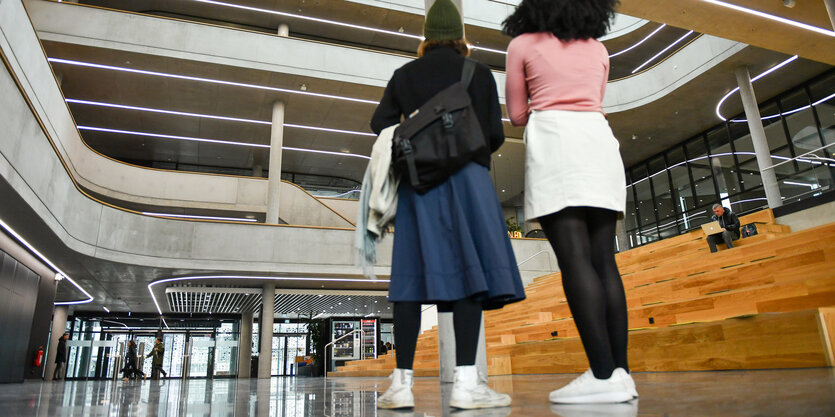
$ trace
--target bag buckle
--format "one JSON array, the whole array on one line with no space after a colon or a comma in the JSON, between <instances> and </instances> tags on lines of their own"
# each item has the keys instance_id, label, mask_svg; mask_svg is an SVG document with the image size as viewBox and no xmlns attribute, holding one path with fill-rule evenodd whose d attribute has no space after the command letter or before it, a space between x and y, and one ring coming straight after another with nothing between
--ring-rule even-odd
<instances>
[{"instance_id":1,"label":"bag buckle","mask_svg":"<svg viewBox=\"0 0 835 417\"><path fill-rule=\"evenodd\" d=\"M454 121L451 113L446 113L442 116L442 120L444 129L449 130L453 128L454 126Z\"/></svg>"}]
</instances>

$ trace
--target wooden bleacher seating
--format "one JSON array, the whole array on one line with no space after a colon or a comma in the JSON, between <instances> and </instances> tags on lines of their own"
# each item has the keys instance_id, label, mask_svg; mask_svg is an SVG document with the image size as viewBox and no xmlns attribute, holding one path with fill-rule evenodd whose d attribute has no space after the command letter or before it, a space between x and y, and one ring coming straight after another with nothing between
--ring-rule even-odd
<instances>
[{"instance_id":1,"label":"wooden bleacher seating","mask_svg":"<svg viewBox=\"0 0 835 417\"><path fill-rule=\"evenodd\" d=\"M775 368L834 366L833 347L835 343L835 263L835 223L793 233L785 226L777 224L770 209L740 218L742 224L757 223L758 235L736 241L734 250L726 250L722 244L718 253L710 254L703 231L698 230L620 253L616 256L626 292L630 327L630 366L636 371L662 371ZM583 372L588 365L562 289L560 273L537 278L526 288L527 300L485 313L485 325L489 371L491 375L540 373ZM419 336L414 370L418 376L438 375L437 328ZM329 374L336 376L387 376L395 366L393 352L378 359L352 362Z\"/></svg>"}]
</instances>

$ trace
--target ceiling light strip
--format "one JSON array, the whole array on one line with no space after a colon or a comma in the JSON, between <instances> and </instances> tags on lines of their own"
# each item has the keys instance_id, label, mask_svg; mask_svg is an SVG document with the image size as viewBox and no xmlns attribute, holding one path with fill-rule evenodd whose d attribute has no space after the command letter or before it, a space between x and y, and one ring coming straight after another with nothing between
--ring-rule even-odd
<instances>
[{"instance_id":1,"label":"ceiling light strip","mask_svg":"<svg viewBox=\"0 0 835 417\"><path fill-rule=\"evenodd\" d=\"M258 222L256 219L242 218L222 217L208 216L192 215L172 214L160 213L146 212L142 212L143 216L144 215L159 217L183 218L192 219L215 220L226 221L254 222Z\"/></svg>"},{"instance_id":2,"label":"ceiling light strip","mask_svg":"<svg viewBox=\"0 0 835 417\"><path fill-rule=\"evenodd\" d=\"M708 3L742 12L775 21L793 26L818 33L835 38L835 31L825 29L800 22L777 16L760 11L752 9L718 0L702 0Z\"/></svg>"},{"instance_id":3,"label":"ceiling light strip","mask_svg":"<svg viewBox=\"0 0 835 417\"><path fill-rule=\"evenodd\" d=\"M73 305L89 303L93 301L94 297L81 286L67 274L65 273L36 249L10 226L1 219L0 220L0 226L4 229L21 244L22 244L57 273L64 277L86 296L88 298L84 300L60 302L55 302L54 305Z\"/></svg>"},{"instance_id":4,"label":"ceiling light strip","mask_svg":"<svg viewBox=\"0 0 835 417\"><path fill-rule=\"evenodd\" d=\"M104 128L85 126L78 126L78 130L86 130L140 136L189 141L219 144L262 148L269 149L271 145L266 145L242 142L227 141L212 139L200 138L172 135L159 134L144 132L129 131L125 130ZM294 151L341 156L352 157L370 160L369 156L362 155L344 152L337 152L317 150L303 148L287 147L282 147L283 150Z\"/></svg>"},{"instance_id":5,"label":"ceiling light strip","mask_svg":"<svg viewBox=\"0 0 835 417\"><path fill-rule=\"evenodd\" d=\"M138 111L150 112L164 114L191 117L205 118L219 120L266 125L272 126L272 122L259 120L212 115L159 109L100 102L74 99L65 99L68 103L88 105ZM284 123L284 127L312 130L376 137L376 135L372 133L346 130Z\"/></svg>"},{"instance_id":6,"label":"ceiling light strip","mask_svg":"<svg viewBox=\"0 0 835 417\"><path fill-rule=\"evenodd\" d=\"M420 40L424 40L424 37L400 32L381 29L347 23L325 19L306 16L273 10L240 5L210 0L191 0L195 2L203 3L257 12L311 21L345 27L381 33L394 36L403 37Z\"/></svg>"},{"instance_id":7,"label":"ceiling light strip","mask_svg":"<svg viewBox=\"0 0 835 417\"><path fill-rule=\"evenodd\" d=\"M155 281L147 284L147 288L160 315L163 314L159 304L153 292L153 286L160 284L171 282L198 280L211 280L215 279L232 280L260 280L283 281L298 281L321 282L353 282L376 283L389 283L390 280L375 279L375 280L355 278L326 278L304 277L286 277L264 276L247 276L225 275L217 276L193 276L169 278Z\"/></svg>"},{"instance_id":8,"label":"ceiling light strip","mask_svg":"<svg viewBox=\"0 0 835 417\"><path fill-rule=\"evenodd\" d=\"M316 97L378 105L377 101L368 100L325 94L258 85L211 79L207 78L187 76L160 72L143 70L77 61L55 58L48 58L49 62L100 69L119 71L144 75L154 76L215 84L232 86L270 91Z\"/></svg>"},{"instance_id":9,"label":"ceiling light strip","mask_svg":"<svg viewBox=\"0 0 835 417\"><path fill-rule=\"evenodd\" d=\"M645 62L633 70L631 73L634 74L648 64L652 62L661 55L668 50L682 41L693 33L695 32L691 30L677 40L672 43Z\"/></svg>"},{"instance_id":10,"label":"ceiling light strip","mask_svg":"<svg viewBox=\"0 0 835 417\"><path fill-rule=\"evenodd\" d=\"M629 51L637 47L649 39L661 30L667 26L667 24L663 24L660 26L647 36L641 40L630 47L611 55L609 55L609 58L613 58Z\"/></svg>"},{"instance_id":11,"label":"ceiling light strip","mask_svg":"<svg viewBox=\"0 0 835 417\"><path fill-rule=\"evenodd\" d=\"M763 77L772 73L794 61L798 59L798 55L795 55L769 69L762 73L751 79L752 84ZM720 110L722 105L730 96L739 91L740 87L736 87L733 89L724 96L720 100L717 104L715 112L719 118L723 121L727 121L727 119L723 117Z\"/></svg>"},{"instance_id":12,"label":"ceiling light strip","mask_svg":"<svg viewBox=\"0 0 835 417\"><path fill-rule=\"evenodd\" d=\"M795 109L772 115L766 116L761 117L762 120L767 120L775 118L792 114L811 108L812 106L816 106L833 98L835 98L835 93L830 95L809 105L803 106ZM729 122L742 123L747 123L747 119L733 119Z\"/></svg>"}]
</instances>

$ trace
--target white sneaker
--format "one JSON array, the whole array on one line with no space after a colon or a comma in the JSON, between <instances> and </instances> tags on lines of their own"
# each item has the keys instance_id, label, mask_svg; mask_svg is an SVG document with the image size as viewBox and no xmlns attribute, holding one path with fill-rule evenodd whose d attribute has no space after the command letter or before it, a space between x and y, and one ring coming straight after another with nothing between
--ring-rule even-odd
<instances>
[{"instance_id":1,"label":"white sneaker","mask_svg":"<svg viewBox=\"0 0 835 417\"><path fill-rule=\"evenodd\" d=\"M628 373L622 368L616 368L614 372L613 371L613 376L617 376L625 386L628 393L634 398L638 398L639 396L636 389L636 385L630 373Z\"/></svg>"},{"instance_id":2,"label":"white sneaker","mask_svg":"<svg viewBox=\"0 0 835 417\"><path fill-rule=\"evenodd\" d=\"M551 392L549 396L549 400L554 403L618 403L632 400L632 395L628 392L626 387L621 378L613 374L609 379L596 379L590 369L564 387Z\"/></svg>"},{"instance_id":3,"label":"white sneaker","mask_svg":"<svg viewBox=\"0 0 835 417\"><path fill-rule=\"evenodd\" d=\"M393 381L387 391L378 397L377 402L377 408L386 409L393 409L414 407L414 397L412 392L413 380L413 370L396 368L389 378Z\"/></svg>"},{"instance_id":4,"label":"white sneaker","mask_svg":"<svg viewBox=\"0 0 835 417\"><path fill-rule=\"evenodd\" d=\"M511 405L511 399L508 395L496 392L489 388L487 384L480 378L476 365L469 366L456 366L454 373L454 379L451 396L450 406L461 409L475 409L499 407L505 407Z\"/></svg>"}]
</instances>

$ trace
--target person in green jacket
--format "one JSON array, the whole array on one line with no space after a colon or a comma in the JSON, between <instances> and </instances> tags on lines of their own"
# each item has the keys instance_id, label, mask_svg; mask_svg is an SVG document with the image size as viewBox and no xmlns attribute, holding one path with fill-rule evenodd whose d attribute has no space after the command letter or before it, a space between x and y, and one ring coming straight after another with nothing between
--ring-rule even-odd
<instances>
[{"instance_id":1,"label":"person in green jacket","mask_svg":"<svg viewBox=\"0 0 835 417\"><path fill-rule=\"evenodd\" d=\"M164 345L161 338L156 338L155 344L153 350L145 357L152 357L152 366L151 379L159 379L159 373L161 372L163 376L167 378L167 372L162 368L164 355Z\"/></svg>"}]
</instances>

